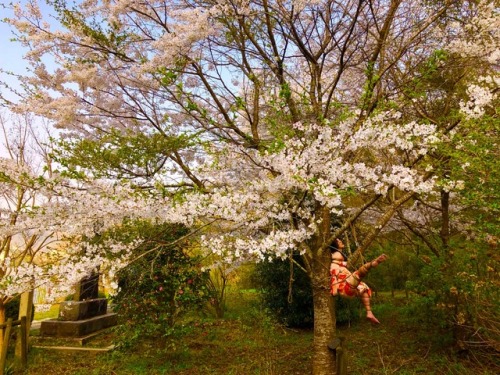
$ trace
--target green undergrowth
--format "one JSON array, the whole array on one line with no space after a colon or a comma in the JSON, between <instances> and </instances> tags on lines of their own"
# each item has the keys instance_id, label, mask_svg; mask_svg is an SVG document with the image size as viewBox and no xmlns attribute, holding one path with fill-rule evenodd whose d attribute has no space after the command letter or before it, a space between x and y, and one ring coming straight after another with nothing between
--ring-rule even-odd
<instances>
[{"instance_id":1,"label":"green undergrowth","mask_svg":"<svg viewBox=\"0 0 500 375\"><path fill-rule=\"evenodd\" d=\"M228 308L224 319L217 320L207 316L195 315L187 316L175 334L169 337L145 338L134 341L134 345L124 345L106 354L84 353L65 353L32 348L29 358L29 370L24 374L65 375L135 375L139 374L208 375L246 375L259 374L280 375L293 374L302 375L311 373L313 334L311 329L289 329L276 324L259 303L258 294L254 292L240 293L235 292L228 297ZM382 323L374 327L362 318L338 327L338 335L345 336L349 374L409 374L490 375L496 374L498 369L491 363L481 363L469 357L457 357L448 348L439 346L435 341L427 339L433 335L423 327L417 327L404 316L405 296L380 295L374 298L374 312ZM124 342L115 332L111 331L102 342Z\"/></svg>"}]
</instances>

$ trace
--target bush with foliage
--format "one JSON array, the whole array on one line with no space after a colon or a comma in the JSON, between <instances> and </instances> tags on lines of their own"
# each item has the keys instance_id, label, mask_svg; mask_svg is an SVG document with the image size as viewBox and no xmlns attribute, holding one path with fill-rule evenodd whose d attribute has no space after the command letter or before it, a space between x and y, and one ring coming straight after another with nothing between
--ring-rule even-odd
<instances>
[{"instance_id":1,"label":"bush with foliage","mask_svg":"<svg viewBox=\"0 0 500 375\"><path fill-rule=\"evenodd\" d=\"M359 321L363 308L361 302L359 298L345 298L338 296L335 299L336 321L337 325L349 325L354 322Z\"/></svg>"},{"instance_id":2,"label":"bush with foliage","mask_svg":"<svg viewBox=\"0 0 500 375\"><path fill-rule=\"evenodd\" d=\"M19 317L20 302L21 298L19 295L8 302L5 306L6 319L11 318L16 321ZM35 307L33 305L32 307L31 320L33 320L34 316Z\"/></svg>"},{"instance_id":3,"label":"bush with foliage","mask_svg":"<svg viewBox=\"0 0 500 375\"><path fill-rule=\"evenodd\" d=\"M11 318L14 320L18 319L20 304L20 297L18 296L10 301L5 305L6 311L5 310L6 318L6 319Z\"/></svg>"},{"instance_id":4,"label":"bush with foliage","mask_svg":"<svg viewBox=\"0 0 500 375\"><path fill-rule=\"evenodd\" d=\"M168 244L185 235L187 230L183 227L170 225L153 226L146 223L140 223L141 237L148 239L134 252L141 257L117 273L119 290L113 298L114 310L119 313L129 340L141 335L160 337L169 335L174 331L177 318L183 314L194 309L202 307L210 297L207 287L208 273L202 271L198 258L189 254L182 248Z\"/></svg>"},{"instance_id":5,"label":"bush with foliage","mask_svg":"<svg viewBox=\"0 0 500 375\"><path fill-rule=\"evenodd\" d=\"M278 258L270 262L262 262L257 264L255 268L255 277L256 285L262 290L262 300L264 305L277 319L281 323L287 326L294 327L307 327L313 325L313 307L312 292L309 279L304 272L294 265L290 265L290 261L283 261ZM301 259L299 255L295 255L293 259L301 264ZM293 283L289 282L292 275ZM292 266L293 275L290 274Z\"/></svg>"}]
</instances>

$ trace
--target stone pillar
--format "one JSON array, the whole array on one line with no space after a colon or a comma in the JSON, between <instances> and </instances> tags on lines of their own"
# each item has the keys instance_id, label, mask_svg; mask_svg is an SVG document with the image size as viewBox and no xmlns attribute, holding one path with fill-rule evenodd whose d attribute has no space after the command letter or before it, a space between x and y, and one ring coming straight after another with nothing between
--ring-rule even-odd
<instances>
[{"instance_id":1,"label":"stone pillar","mask_svg":"<svg viewBox=\"0 0 500 375\"><path fill-rule=\"evenodd\" d=\"M72 321L80 320L106 314L107 310L107 300L104 298L98 298L99 282L99 272L93 272L89 275L81 280L76 287L76 291L74 295L73 301L60 302L59 320Z\"/></svg>"},{"instance_id":2,"label":"stone pillar","mask_svg":"<svg viewBox=\"0 0 500 375\"><path fill-rule=\"evenodd\" d=\"M83 301L90 300L98 298L99 280L99 272L93 272L90 275L82 279L76 287L76 291L74 297L74 301Z\"/></svg>"}]
</instances>

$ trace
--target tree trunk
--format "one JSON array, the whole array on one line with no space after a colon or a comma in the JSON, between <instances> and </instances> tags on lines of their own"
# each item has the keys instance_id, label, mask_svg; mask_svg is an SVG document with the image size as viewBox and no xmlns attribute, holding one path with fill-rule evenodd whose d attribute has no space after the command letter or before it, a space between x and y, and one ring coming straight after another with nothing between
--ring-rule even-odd
<instances>
[{"instance_id":1,"label":"tree trunk","mask_svg":"<svg viewBox=\"0 0 500 375\"><path fill-rule=\"evenodd\" d=\"M335 336L335 316L334 301L329 291L329 275L330 255L329 251L323 251L323 254L318 255L313 259L311 279L312 283L314 312L314 340L313 349L314 353L313 362L313 375L330 375L335 373L335 353L328 348L328 344Z\"/></svg>"},{"instance_id":2,"label":"tree trunk","mask_svg":"<svg viewBox=\"0 0 500 375\"><path fill-rule=\"evenodd\" d=\"M6 308L4 303L1 298L0 301L0 324L4 324L6 321ZM3 347L4 339L4 335L5 329L0 329L0 354Z\"/></svg>"},{"instance_id":3,"label":"tree trunk","mask_svg":"<svg viewBox=\"0 0 500 375\"><path fill-rule=\"evenodd\" d=\"M449 204L450 196L449 192L441 191L441 200L442 220L440 234L442 245L443 251L445 252L446 260L450 261L449 247L450 229L450 225Z\"/></svg>"}]
</instances>

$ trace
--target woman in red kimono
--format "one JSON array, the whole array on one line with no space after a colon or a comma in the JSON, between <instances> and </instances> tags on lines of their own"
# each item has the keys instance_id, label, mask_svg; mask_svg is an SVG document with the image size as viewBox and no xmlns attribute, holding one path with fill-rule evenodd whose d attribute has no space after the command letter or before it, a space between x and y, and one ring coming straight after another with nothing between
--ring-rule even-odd
<instances>
[{"instance_id":1,"label":"woman in red kimono","mask_svg":"<svg viewBox=\"0 0 500 375\"><path fill-rule=\"evenodd\" d=\"M355 272L351 272L346 268L347 264L347 256L343 253L344 245L340 239L336 239L330 248L331 252L332 262L330 267L331 281L331 294L334 296L339 295L343 297L351 298L356 296L360 298L366 310L366 318L374 324L380 323L371 310L370 304L371 292L370 288L361 280L368 272L372 267L375 267L388 258L384 253L374 260L365 264Z\"/></svg>"}]
</instances>

